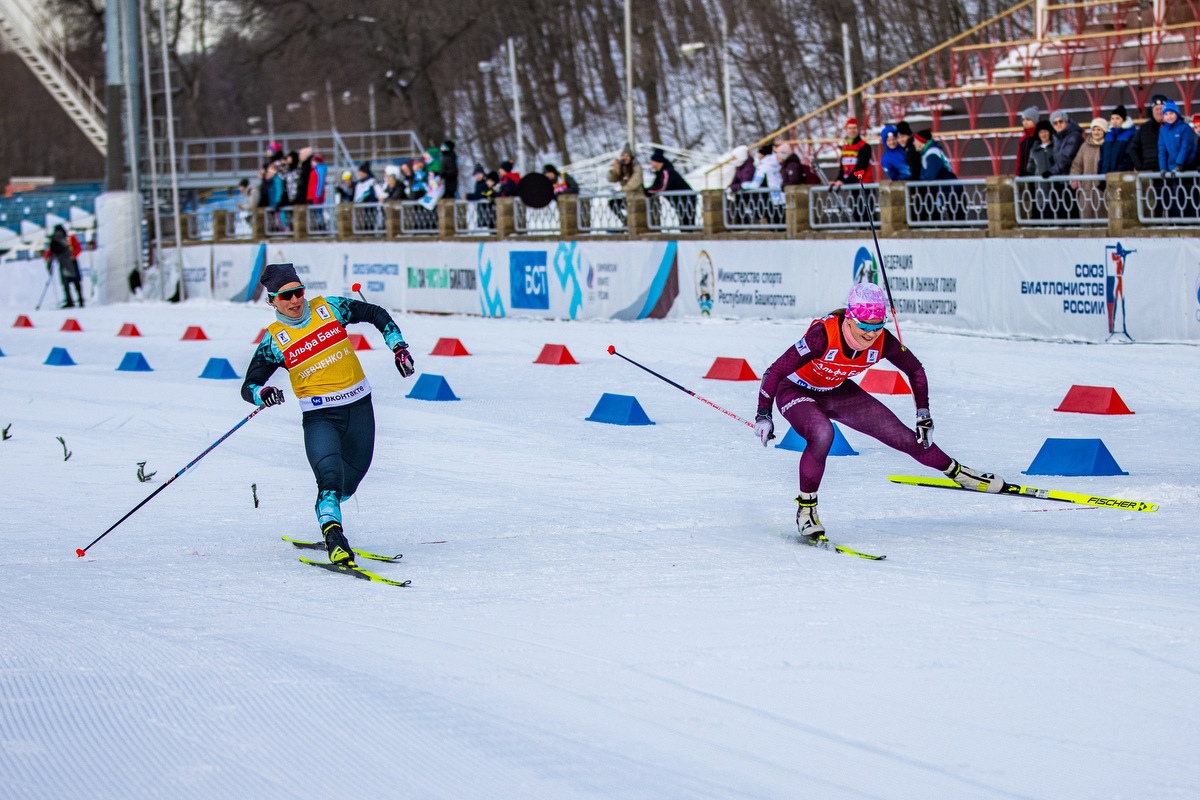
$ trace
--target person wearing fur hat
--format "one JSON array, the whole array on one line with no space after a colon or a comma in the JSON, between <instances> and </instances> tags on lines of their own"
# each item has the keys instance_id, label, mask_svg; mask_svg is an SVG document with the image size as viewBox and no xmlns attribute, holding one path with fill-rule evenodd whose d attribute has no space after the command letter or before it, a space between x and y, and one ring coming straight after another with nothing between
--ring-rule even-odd
<instances>
[{"instance_id":1,"label":"person wearing fur hat","mask_svg":"<svg viewBox=\"0 0 1200 800\"><path fill-rule=\"evenodd\" d=\"M317 482L316 516L331 563L354 566L354 553L344 533L341 504L355 493L371 464L376 436L370 384L345 330L346 325L363 322L374 324L394 353L394 365L404 379L412 376L416 367L400 330L386 310L379 306L343 297L304 296L306 290L292 263L267 264L260 279L276 317L251 359L241 391L242 399L257 406L273 406L285 403L285 392L267 382L280 366L288 370L291 386L301 410L306 455Z\"/></svg>"},{"instance_id":2,"label":"person wearing fur hat","mask_svg":"<svg viewBox=\"0 0 1200 800\"><path fill-rule=\"evenodd\" d=\"M1122 103L1114 109L1109 118L1109 128L1100 154L1099 174L1108 174L1114 172L1126 172L1135 170L1130 153L1131 144L1136 133L1136 129L1125 108Z\"/></svg>"},{"instance_id":3,"label":"person wearing fur hat","mask_svg":"<svg viewBox=\"0 0 1200 800\"><path fill-rule=\"evenodd\" d=\"M1109 125L1102 117L1093 119L1089 128L1089 134L1078 151L1071 165L1070 174L1074 176L1085 175L1093 175L1099 172L1101 155ZM1081 219L1096 219L1104 216L1101 212L1102 200L1098 194L1102 192L1103 182L1083 180L1071 180L1070 185L1076 192L1079 215Z\"/></svg>"},{"instance_id":4,"label":"person wearing fur hat","mask_svg":"<svg viewBox=\"0 0 1200 800\"><path fill-rule=\"evenodd\" d=\"M835 420L911 457L930 468L939 470L964 488L992 493L1003 491L1004 479L963 466L933 443L928 381L923 365L914 354L886 329L887 307L885 291L874 283L859 283L852 286L845 306L811 322L802 338L792 345L764 372L758 397L755 432L764 448L775 434L771 406L776 406L795 432L807 442L799 461L799 491L796 521L801 543L829 547L824 528L817 514L817 494L825 469L826 458L833 441ZM911 386L916 409L916 427L908 428L894 412L849 379L886 360L906 375Z\"/></svg>"},{"instance_id":5,"label":"person wearing fur hat","mask_svg":"<svg viewBox=\"0 0 1200 800\"><path fill-rule=\"evenodd\" d=\"M1016 166L1016 177L1028 177L1032 174L1026 170L1030 152L1037 140L1036 126L1040 119L1040 110L1035 105L1025 109L1021 114L1022 135L1019 141Z\"/></svg>"}]
</instances>

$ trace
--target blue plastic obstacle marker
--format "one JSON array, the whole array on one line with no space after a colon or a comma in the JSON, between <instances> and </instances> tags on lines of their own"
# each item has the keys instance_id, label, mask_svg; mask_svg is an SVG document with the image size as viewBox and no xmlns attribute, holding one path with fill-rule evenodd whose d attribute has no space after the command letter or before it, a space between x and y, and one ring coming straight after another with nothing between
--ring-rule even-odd
<instances>
[{"instance_id":1,"label":"blue plastic obstacle marker","mask_svg":"<svg viewBox=\"0 0 1200 800\"><path fill-rule=\"evenodd\" d=\"M460 399L454 393L445 378L440 375L422 373L418 378L411 391L405 396L408 398L429 401L456 401Z\"/></svg>"},{"instance_id":2,"label":"blue plastic obstacle marker","mask_svg":"<svg viewBox=\"0 0 1200 800\"><path fill-rule=\"evenodd\" d=\"M4 354L2 350L0 350L0 357L4 357Z\"/></svg>"},{"instance_id":3,"label":"blue plastic obstacle marker","mask_svg":"<svg viewBox=\"0 0 1200 800\"><path fill-rule=\"evenodd\" d=\"M1129 475L1121 469L1101 439L1067 439L1047 438L1031 464L1024 474L1035 475L1089 476Z\"/></svg>"},{"instance_id":4,"label":"blue plastic obstacle marker","mask_svg":"<svg viewBox=\"0 0 1200 800\"><path fill-rule=\"evenodd\" d=\"M125 371L144 372L153 371L142 353L134 351L126 353L116 371Z\"/></svg>"},{"instance_id":5,"label":"blue plastic obstacle marker","mask_svg":"<svg viewBox=\"0 0 1200 800\"><path fill-rule=\"evenodd\" d=\"M634 396L607 393L603 393L592 413L586 420L596 422L620 425L654 425Z\"/></svg>"},{"instance_id":6,"label":"blue plastic obstacle marker","mask_svg":"<svg viewBox=\"0 0 1200 800\"><path fill-rule=\"evenodd\" d=\"M54 366L71 366L76 364L66 349L61 347L53 347L44 364Z\"/></svg>"},{"instance_id":7,"label":"blue plastic obstacle marker","mask_svg":"<svg viewBox=\"0 0 1200 800\"><path fill-rule=\"evenodd\" d=\"M200 378L224 380L227 379L236 379L240 378L227 359L214 357L209 359L203 371L199 376Z\"/></svg>"},{"instance_id":8,"label":"blue plastic obstacle marker","mask_svg":"<svg viewBox=\"0 0 1200 800\"><path fill-rule=\"evenodd\" d=\"M860 454L852 448L837 424L833 423L834 436L829 451L830 456L856 456ZM790 427L787 432L776 448L795 451L803 451L807 444L806 440Z\"/></svg>"}]
</instances>

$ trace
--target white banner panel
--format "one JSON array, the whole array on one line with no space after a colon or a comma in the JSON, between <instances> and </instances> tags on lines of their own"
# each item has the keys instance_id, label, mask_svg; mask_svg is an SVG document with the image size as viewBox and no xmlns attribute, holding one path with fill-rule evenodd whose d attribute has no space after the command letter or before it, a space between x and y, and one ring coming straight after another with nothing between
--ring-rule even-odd
<instances>
[{"instance_id":1,"label":"white banner panel","mask_svg":"<svg viewBox=\"0 0 1200 800\"><path fill-rule=\"evenodd\" d=\"M265 263L292 261L305 284L319 294L353 296L351 285L359 282L367 299L391 309L493 316L636 319L668 316L812 319L842 305L849 286L857 280L883 281L870 241L641 241L511 242L270 243L199 247L198 254L211 250L213 297L243 302L262 297L258 279ZM1200 241L1193 239L914 239L882 241L883 256L902 330L906 323L954 331L1085 341L1200 341ZM39 261L0 294L0 302L31 307L46 278Z\"/></svg>"},{"instance_id":2,"label":"white banner panel","mask_svg":"<svg viewBox=\"0 0 1200 800\"><path fill-rule=\"evenodd\" d=\"M213 295L212 282L212 246L208 245L187 246L182 249L182 264L184 279L184 296L188 299L212 299Z\"/></svg>"}]
</instances>

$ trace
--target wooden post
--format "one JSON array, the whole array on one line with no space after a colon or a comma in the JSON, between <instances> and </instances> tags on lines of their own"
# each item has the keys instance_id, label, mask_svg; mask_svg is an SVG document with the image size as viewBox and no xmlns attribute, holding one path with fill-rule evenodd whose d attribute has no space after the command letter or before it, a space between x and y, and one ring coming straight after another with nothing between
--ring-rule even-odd
<instances>
[{"instance_id":1,"label":"wooden post","mask_svg":"<svg viewBox=\"0 0 1200 800\"><path fill-rule=\"evenodd\" d=\"M724 215L724 206L725 190L721 189L701 190L700 194L702 207L702 228L704 236L708 236L725 232Z\"/></svg>"},{"instance_id":2,"label":"wooden post","mask_svg":"<svg viewBox=\"0 0 1200 800\"><path fill-rule=\"evenodd\" d=\"M343 202L336 205L337 219L337 239L340 241L348 241L353 239L353 203L349 202Z\"/></svg>"},{"instance_id":3,"label":"wooden post","mask_svg":"<svg viewBox=\"0 0 1200 800\"><path fill-rule=\"evenodd\" d=\"M1120 236L1141 230L1142 226L1138 217L1138 202L1136 179L1137 172L1123 172L1107 174L1105 195L1108 213L1108 226L1107 231L1109 236Z\"/></svg>"},{"instance_id":4,"label":"wooden post","mask_svg":"<svg viewBox=\"0 0 1200 800\"><path fill-rule=\"evenodd\" d=\"M228 241L227 233L227 216L237 213L222 209L215 209L212 213L212 219L213 235L212 240L214 244Z\"/></svg>"},{"instance_id":5,"label":"wooden post","mask_svg":"<svg viewBox=\"0 0 1200 800\"><path fill-rule=\"evenodd\" d=\"M496 221L496 233L498 237L503 238L515 235L515 222L514 197L497 197L495 201Z\"/></svg>"},{"instance_id":6,"label":"wooden post","mask_svg":"<svg viewBox=\"0 0 1200 800\"><path fill-rule=\"evenodd\" d=\"M578 221L579 196L575 194L561 194L556 197L560 223L560 236L566 238L580 236Z\"/></svg>"},{"instance_id":7,"label":"wooden post","mask_svg":"<svg viewBox=\"0 0 1200 800\"><path fill-rule=\"evenodd\" d=\"M986 178L986 194L988 229L988 236L1003 236L1007 232L1017 228L1015 212L1015 185L1013 176L994 176Z\"/></svg>"},{"instance_id":8,"label":"wooden post","mask_svg":"<svg viewBox=\"0 0 1200 800\"><path fill-rule=\"evenodd\" d=\"M809 209L810 197L810 188L807 184L784 187L785 199L785 218L788 238L803 238L811 230Z\"/></svg>"},{"instance_id":9,"label":"wooden post","mask_svg":"<svg viewBox=\"0 0 1200 800\"><path fill-rule=\"evenodd\" d=\"M265 229L265 215L266 209L262 207L256 207L252 212L250 217L251 229L251 239L254 241L262 241L266 240Z\"/></svg>"},{"instance_id":10,"label":"wooden post","mask_svg":"<svg viewBox=\"0 0 1200 800\"><path fill-rule=\"evenodd\" d=\"M400 204L395 202L385 203L383 208L385 227L384 238L390 240L398 238L401 234L400 217L401 211Z\"/></svg>"},{"instance_id":11,"label":"wooden post","mask_svg":"<svg viewBox=\"0 0 1200 800\"><path fill-rule=\"evenodd\" d=\"M630 237L638 237L646 235L649 231L647 223L647 197L644 191L625 192L626 204L627 232Z\"/></svg>"},{"instance_id":12,"label":"wooden post","mask_svg":"<svg viewBox=\"0 0 1200 800\"><path fill-rule=\"evenodd\" d=\"M893 237L897 234L908 230L906 210L905 183L896 181L879 184L880 237Z\"/></svg>"},{"instance_id":13,"label":"wooden post","mask_svg":"<svg viewBox=\"0 0 1200 800\"><path fill-rule=\"evenodd\" d=\"M309 239L307 222L308 224L307 205L298 204L292 206L291 211L293 234L294 241L305 241Z\"/></svg>"},{"instance_id":14,"label":"wooden post","mask_svg":"<svg viewBox=\"0 0 1200 800\"><path fill-rule=\"evenodd\" d=\"M456 235L456 226L455 222L456 208L456 201L452 198L443 198L438 201L437 207L438 223L438 238L442 240L447 240L454 239Z\"/></svg>"}]
</instances>

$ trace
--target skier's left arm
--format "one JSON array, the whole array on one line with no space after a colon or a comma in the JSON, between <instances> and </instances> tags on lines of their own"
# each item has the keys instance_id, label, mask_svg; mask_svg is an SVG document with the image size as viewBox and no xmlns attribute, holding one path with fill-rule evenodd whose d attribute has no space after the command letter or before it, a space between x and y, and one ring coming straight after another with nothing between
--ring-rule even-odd
<instances>
[{"instance_id":1,"label":"skier's left arm","mask_svg":"<svg viewBox=\"0 0 1200 800\"><path fill-rule=\"evenodd\" d=\"M399 328L386 310L380 306L344 297L327 297L326 301L333 310L335 316L344 327L350 324L368 322L383 334L386 344L394 353L397 369L403 377L410 377L415 370L415 363L402 334Z\"/></svg>"},{"instance_id":2,"label":"skier's left arm","mask_svg":"<svg viewBox=\"0 0 1200 800\"><path fill-rule=\"evenodd\" d=\"M919 442L926 447L930 446L933 424L929 408L929 399L928 380L923 366L914 354L888 331L885 331L885 339L882 354L884 359L888 360L907 376L911 386L916 407L916 435Z\"/></svg>"}]
</instances>

